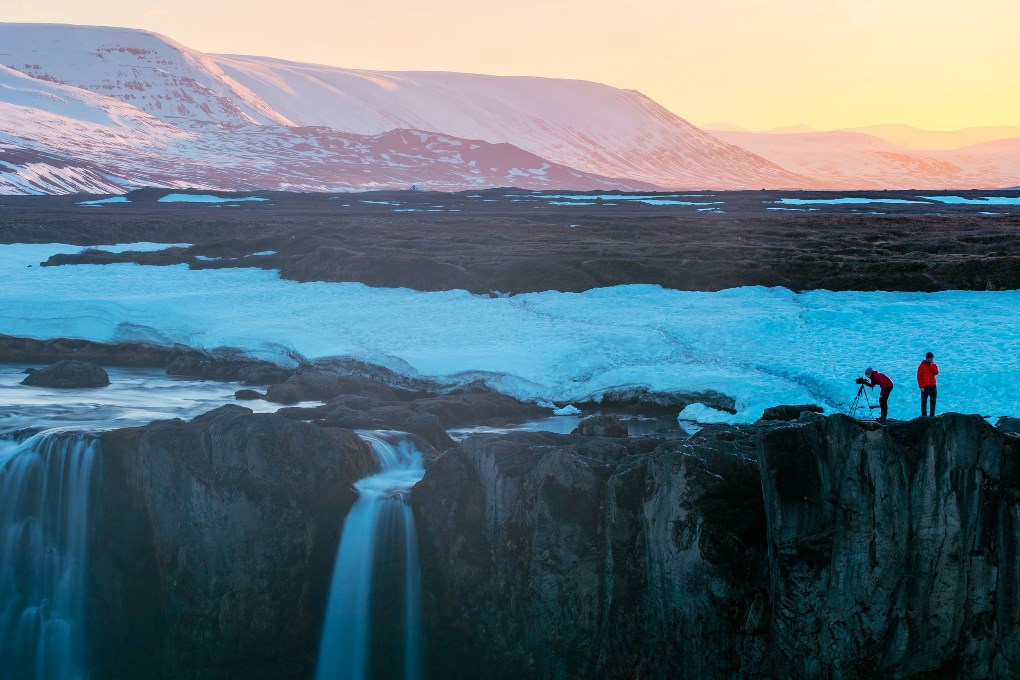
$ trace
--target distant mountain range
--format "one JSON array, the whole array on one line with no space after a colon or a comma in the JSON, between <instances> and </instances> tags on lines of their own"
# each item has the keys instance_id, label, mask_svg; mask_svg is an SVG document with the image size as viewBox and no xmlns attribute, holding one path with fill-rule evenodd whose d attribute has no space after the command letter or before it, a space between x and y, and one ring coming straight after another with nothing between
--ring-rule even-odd
<instances>
[{"instance_id":1,"label":"distant mountain range","mask_svg":"<svg viewBox=\"0 0 1020 680\"><path fill-rule=\"evenodd\" d=\"M694 189L958 187L1016 185L1020 180L1019 139L933 155L904 149L826 133L786 135L701 130L641 94L586 81L431 72L377 72L296 63L261 57L206 55L154 33L130 29L40 24L0 24L0 193L116 193L147 185L232 190L332 191L410 187L444 190L513 186L529 189Z\"/></svg>"},{"instance_id":2,"label":"distant mountain range","mask_svg":"<svg viewBox=\"0 0 1020 680\"><path fill-rule=\"evenodd\" d=\"M905 125L883 125L827 131L820 131L801 125L755 133L727 123L712 123L704 127L719 138L753 152L793 172L809 176L828 187L840 189L951 189L1008 187L1016 184L1020 176L1020 127L1001 126L944 131L928 131Z\"/></svg>"}]
</instances>

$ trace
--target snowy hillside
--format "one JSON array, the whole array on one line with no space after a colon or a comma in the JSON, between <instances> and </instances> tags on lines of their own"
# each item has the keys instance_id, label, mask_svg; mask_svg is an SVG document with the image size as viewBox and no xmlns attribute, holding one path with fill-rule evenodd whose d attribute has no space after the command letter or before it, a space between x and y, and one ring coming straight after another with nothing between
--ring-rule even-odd
<instances>
[{"instance_id":1,"label":"snowy hillside","mask_svg":"<svg viewBox=\"0 0 1020 680\"><path fill-rule=\"evenodd\" d=\"M38 24L0 24L0 193L119 190L149 184L228 189L330 190L418 186L449 190L506 185L532 189L649 189L655 187L760 187L804 185L807 181L700 131L641 95L587 82L435 73L386 74L289 63L260 58L210 57L156 34L132 29Z\"/></svg>"},{"instance_id":2,"label":"snowy hillside","mask_svg":"<svg viewBox=\"0 0 1020 680\"><path fill-rule=\"evenodd\" d=\"M228 77L206 56L155 33L130 29L44 24L0 24L0 63L35 78L73 86L119 99L164 120L235 125L254 123L291 124L256 96Z\"/></svg>"},{"instance_id":3,"label":"snowy hillside","mask_svg":"<svg viewBox=\"0 0 1020 680\"><path fill-rule=\"evenodd\" d=\"M326 127L298 127L223 73L204 56L150 33L120 29L0 25L0 108L0 194L89 192L114 193L146 185L246 190L259 188L304 191L421 187L443 191L508 185L532 189L649 189L641 182L608 180L553 163L510 145L473 141L436 133L395 130L369 135L345 133Z\"/></svg>"},{"instance_id":4,"label":"snowy hillside","mask_svg":"<svg viewBox=\"0 0 1020 680\"><path fill-rule=\"evenodd\" d=\"M636 179L667 188L783 188L811 184L807 178L795 176L750 153L719 141L640 94L586 81L527 77L506 77L440 72L375 72L288 62L269 58L212 55L212 59L224 72L256 93L282 115L303 125L320 125L363 134L375 134L396 127L439 131L459 137L512 144L549 160L595 174Z\"/></svg>"}]
</instances>

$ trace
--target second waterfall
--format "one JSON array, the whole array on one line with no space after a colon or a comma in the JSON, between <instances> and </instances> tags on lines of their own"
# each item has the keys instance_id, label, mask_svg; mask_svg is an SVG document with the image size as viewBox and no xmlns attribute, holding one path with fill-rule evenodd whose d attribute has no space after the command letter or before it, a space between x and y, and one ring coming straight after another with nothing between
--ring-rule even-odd
<instances>
[{"instance_id":1,"label":"second waterfall","mask_svg":"<svg viewBox=\"0 0 1020 680\"><path fill-rule=\"evenodd\" d=\"M420 574L415 522L405 494L424 476L424 457L405 433L358 432L372 447L379 459L381 472L356 482L359 497L344 523L330 590L317 665L316 680L365 680L369 678L399 678L417 680L421 677L422 655L421 649Z\"/></svg>"}]
</instances>

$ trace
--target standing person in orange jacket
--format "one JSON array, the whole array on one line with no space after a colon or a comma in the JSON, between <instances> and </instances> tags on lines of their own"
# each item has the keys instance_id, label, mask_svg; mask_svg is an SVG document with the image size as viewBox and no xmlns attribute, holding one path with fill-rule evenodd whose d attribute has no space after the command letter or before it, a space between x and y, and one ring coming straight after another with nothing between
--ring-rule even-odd
<instances>
[{"instance_id":1,"label":"standing person in orange jacket","mask_svg":"<svg viewBox=\"0 0 1020 680\"><path fill-rule=\"evenodd\" d=\"M937 394L936 379L939 370L933 359L933 352L927 352L926 357L920 364L917 370L917 379L918 385L921 391L921 417L929 416L934 417L935 411ZM926 407L930 397L930 412L926 414Z\"/></svg>"},{"instance_id":2,"label":"standing person in orange jacket","mask_svg":"<svg viewBox=\"0 0 1020 680\"><path fill-rule=\"evenodd\" d=\"M887 418L888 408L888 399L893 387L893 382L888 376L870 368L865 369L865 375L867 379L865 383L872 388L877 385L881 388L879 400L880 411L881 415L877 422L885 422Z\"/></svg>"}]
</instances>

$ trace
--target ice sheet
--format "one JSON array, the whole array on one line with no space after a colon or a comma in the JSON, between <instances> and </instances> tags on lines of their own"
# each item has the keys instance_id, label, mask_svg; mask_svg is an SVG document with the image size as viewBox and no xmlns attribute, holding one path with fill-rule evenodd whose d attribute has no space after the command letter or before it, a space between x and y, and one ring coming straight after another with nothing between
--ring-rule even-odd
<instances>
[{"instance_id":1,"label":"ice sheet","mask_svg":"<svg viewBox=\"0 0 1020 680\"><path fill-rule=\"evenodd\" d=\"M152 267L124 264L26 268L56 252L75 252L77 246L13 245L0 261L0 333L36 337L78 337L101 341L179 342L201 348L240 347L260 356L285 360L291 350L310 358L350 356L412 374L455 380L481 379L501 390L524 399L577 403L619 387L644 386L663 391L717 391L737 399L737 421L755 420L767 405L814 402L833 410L852 399L857 388L852 380L870 365L890 374L897 386L890 401L892 417L912 417L921 408L914 373L925 351L933 351L941 367L939 408L994 416L1020 413L1015 386L1020 383L1020 325L1015 322L1020 292L953 291L921 293L811 291L799 295L782 288L749 287L712 293L672 291L649 285L622 286L569 294L552 292L493 298L456 291L425 293L402 289L377 289L354 283L297 283L260 269L189 270L186 266Z\"/></svg>"}]
</instances>

